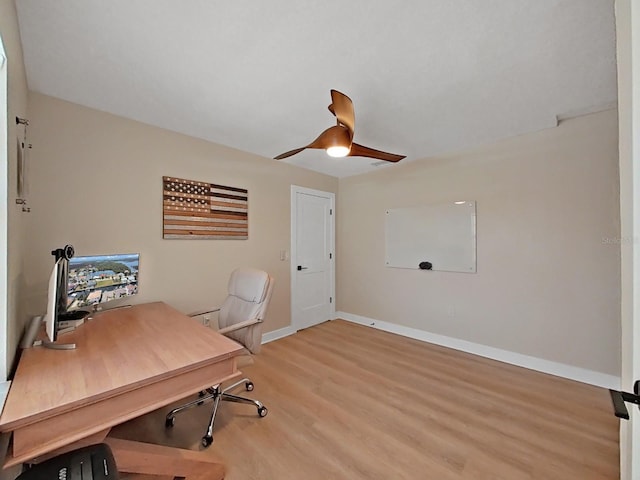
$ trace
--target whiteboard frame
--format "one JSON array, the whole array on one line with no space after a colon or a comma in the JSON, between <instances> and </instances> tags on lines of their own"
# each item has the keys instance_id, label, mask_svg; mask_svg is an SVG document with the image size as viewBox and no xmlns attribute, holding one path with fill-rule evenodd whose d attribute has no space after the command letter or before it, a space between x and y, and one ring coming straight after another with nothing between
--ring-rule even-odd
<instances>
[{"instance_id":1,"label":"whiteboard frame","mask_svg":"<svg viewBox=\"0 0 640 480\"><path fill-rule=\"evenodd\" d=\"M477 273L476 232L476 214L477 206L475 201L459 201L441 204L389 209L385 210L385 266L395 268L418 269L421 262L431 262L433 271L468 273Z\"/></svg>"}]
</instances>

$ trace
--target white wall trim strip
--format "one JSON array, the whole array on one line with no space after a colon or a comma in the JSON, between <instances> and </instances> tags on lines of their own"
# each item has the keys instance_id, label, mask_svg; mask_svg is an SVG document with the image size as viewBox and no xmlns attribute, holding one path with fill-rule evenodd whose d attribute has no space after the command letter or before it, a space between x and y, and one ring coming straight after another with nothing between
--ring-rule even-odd
<instances>
[{"instance_id":1,"label":"white wall trim strip","mask_svg":"<svg viewBox=\"0 0 640 480\"><path fill-rule=\"evenodd\" d=\"M450 337L444 336L413 328L399 325L349 313L338 311L336 317L355 323L411 338L446 347L541 372L597 386L605 388L620 389L621 382L619 377L581 368L538 358Z\"/></svg>"},{"instance_id":2,"label":"white wall trim strip","mask_svg":"<svg viewBox=\"0 0 640 480\"><path fill-rule=\"evenodd\" d=\"M9 279L8 274L9 268L8 253L8 206L9 180L7 176L9 151L8 140L9 135L8 102L8 63L1 37L0 39L0 170L0 267L0 323L0 380L3 381L7 378L9 367L7 363L8 338L9 292Z\"/></svg>"},{"instance_id":3,"label":"white wall trim strip","mask_svg":"<svg viewBox=\"0 0 640 480\"><path fill-rule=\"evenodd\" d=\"M280 329L269 332L263 334L262 339L262 344L268 343L272 341L277 340L296 333L296 328L295 330L292 326L288 326Z\"/></svg>"}]
</instances>

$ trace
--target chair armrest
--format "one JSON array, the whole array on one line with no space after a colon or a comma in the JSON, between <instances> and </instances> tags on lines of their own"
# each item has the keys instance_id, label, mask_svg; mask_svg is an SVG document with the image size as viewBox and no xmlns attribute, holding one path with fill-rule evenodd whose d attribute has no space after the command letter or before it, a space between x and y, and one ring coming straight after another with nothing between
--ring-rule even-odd
<instances>
[{"instance_id":1,"label":"chair armrest","mask_svg":"<svg viewBox=\"0 0 640 480\"><path fill-rule=\"evenodd\" d=\"M215 308L217 309L212 309L208 310L198 311L187 314L187 316L192 317L203 315L208 313L212 313L220 311L220 308Z\"/></svg>"},{"instance_id":2,"label":"chair armrest","mask_svg":"<svg viewBox=\"0 0 640 480\"><path fill-rule=\"evenodd\" d=\"M228 333L257 324L263 321L260 319L256 318L250 320L244 321L218 330L218 333L225 335Z\"/></svg>"}]
</instances>

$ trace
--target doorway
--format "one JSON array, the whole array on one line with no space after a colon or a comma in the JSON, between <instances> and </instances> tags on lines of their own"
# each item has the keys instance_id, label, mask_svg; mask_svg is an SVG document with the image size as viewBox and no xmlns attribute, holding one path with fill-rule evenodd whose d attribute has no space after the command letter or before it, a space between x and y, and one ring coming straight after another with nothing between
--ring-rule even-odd
<instances>
[{"instance_id":1,"label":"doorway","mask_svg":"<svg viewBox=\"0 0 640 480\"><path fill-rule=\"evenodd\" d=\"M291 190L291 299L292 325L295 330L304 329L335 317L335 194L292 185Z\"/></svg>"}]
</instances>

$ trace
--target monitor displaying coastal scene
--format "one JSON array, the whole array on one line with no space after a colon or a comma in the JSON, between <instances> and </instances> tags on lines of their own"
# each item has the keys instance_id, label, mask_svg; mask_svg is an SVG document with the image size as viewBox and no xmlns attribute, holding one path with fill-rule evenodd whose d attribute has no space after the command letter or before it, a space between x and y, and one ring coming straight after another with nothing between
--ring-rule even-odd
<instances>
[{"instance_id":1,"label":"monitor displaying coastal scene","mask_svg":"<svg viewBox=\"0 0 640 480\"><path fill-rule=\"evenodd\" d=\"M113 255L104 255L73 257L69 261L67 287L68 296L67 310L73 310L96 306L103 303L137 294L138 286L139 254L115 254Z\"/></svg>"}]
</instances>

